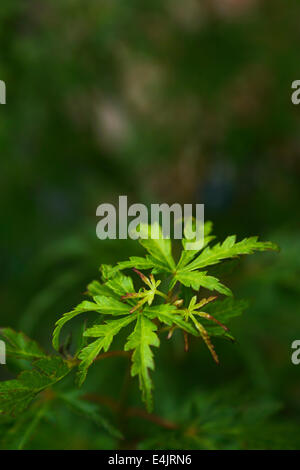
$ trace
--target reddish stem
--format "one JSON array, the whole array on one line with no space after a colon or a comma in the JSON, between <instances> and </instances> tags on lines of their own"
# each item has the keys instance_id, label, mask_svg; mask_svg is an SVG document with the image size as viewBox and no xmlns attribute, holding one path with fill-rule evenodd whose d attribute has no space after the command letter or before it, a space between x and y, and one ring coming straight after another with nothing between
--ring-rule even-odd
<instances>
[{"instance_id":1,"label":"reddish stem","mask_svg":"<svg viewBox=\"0 0 300 470\"><path fill-rule=\"evenodd\" d=\"M101 354L96 357L95 361L96 361L111 357L128 357L130 356L130 352L124 351L109 351L105 353L103 353Z\"/></svg>"},{"instance_id":2,"label":"reddish stem","mask_svg":"<svg viewBox=\"0 0 300 470\"><path fill-rule=\"evenodd\" d=\"M142 409L137 407L130 407L124 410L124 415L130 417L138 417L145 420L152 422L166 429L174 430L179 428L178 424L154 414L149 413ZM114 411L118 411L119 407L118 402L109 397L96 394L87 394L82 397L87 401L99 403L108 407Z\"/></svg>"}]
</instances>

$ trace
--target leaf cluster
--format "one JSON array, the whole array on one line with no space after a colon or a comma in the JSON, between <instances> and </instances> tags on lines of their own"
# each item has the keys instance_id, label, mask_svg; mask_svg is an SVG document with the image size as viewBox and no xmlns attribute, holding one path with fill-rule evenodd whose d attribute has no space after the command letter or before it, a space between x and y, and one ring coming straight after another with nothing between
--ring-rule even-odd
<instances>
[{"instance_id":1,"label":"leaf cluster","mask_svg":"<svg viewBox=\"0 0 300 470\"><path fill-rule=\"evenodd\" d=\"M277 246L270 242L260 242L257 237L246 238L238 242L235 235L227 237L223 243L211 244L215 238L212 234L212 223L206 222L204 231L205 235L204 245L194 250L187 250L188 239L182 239L182 249L178 262L173 257L171 240L164 238L160 227L144 225L140 227L140 243L148 253L143 257L132 257L126 261L119 262L116 266L101 265L101 281L93 281L88 287L87 293L91 300L80 303L74 310L64 314L57 322L53 336L53 344L56 349L60 348L59 338L62 327L70 320L78 315L92 311L99 314L99 321L83 331L84 346L75 354L78 361L78 381L80 386L85 380L89 368L102 352L106 353L111 347L114 338L125 328L131 328L123 349L131 354L131 375L138 378L143 400L149 412L153 409L152 390L153 386L149 371L154 369L153 349L160 346L160 333L167 331L169 340L176 328L182 331L187 351L189 346L189 335L202 339L207 346L215 362L220 362L210 337L219 336L234 340L225 323L234 317L240 315L247 306L247 302L234 300L232 291L217 278L209 273L209 268L228 260L259 251L278 250ZM160 236L151 238L152 231ZM137 281L141 283L143 287L136 287ZM207 295L206 291L211 291L213 295ZM147 275L140 271L148 271ZM219 300L216 295L222 295Z\"/></svg>"}]
</instances>

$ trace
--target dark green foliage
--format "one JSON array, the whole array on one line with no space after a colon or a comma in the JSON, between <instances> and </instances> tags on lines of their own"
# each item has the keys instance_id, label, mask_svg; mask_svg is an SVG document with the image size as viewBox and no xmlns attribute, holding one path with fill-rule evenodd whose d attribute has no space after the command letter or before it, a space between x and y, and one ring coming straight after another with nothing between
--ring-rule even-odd
<instances>
[{"instance_id":1,"label":"dark green foliage","mask_svg":"<svg viewBox=\"0 0 300 470\"><path fill-rule=\"evenodd\" d=\"M219 368L212 362L204 342L195 334L195 326L155 296L152 306L143 305L148 319L159 324L160 347L150 346L155 360L155 373L148 369L155 388L155 413L147 414L141 406L137 378L128 381L131 350L124 353L124 346L135 327L134 321L119 331L106 354L104 347L79 391L74 385L78 362L65 378L37 395L26 410L17 416L0 415L0 448L61 449L178 448L299 449L299 367L290 364L290 344L299 337L300 224L299 107L291 105L291 82L299 77L299 0L252 1L248 0L135 0L131 2L104 0L43 0L0 0L0 78L7 82L7 105L0 107L1 267L1 327L9 325L35 339L48 357L53 355L50 333L60 314L79 304L90 279L96 279L99 264L122 262L127 279L132 278L136 291L140 287L138 276L131 271L132 266L148 275L154 263L167 269L154 277L162 282L158 289L167 293L170 280L165 260L145 258L139 245L128 240L98 241L95 236L95 209L101 202L116 202L120 194L127 194L130 202L205 203L206 216L215 220L218 239L223 241L228 233L238 233L239 241L250 234L262 234L264 240L276 240L282 248L280 256L259 255L208 266L206 276L192 270L193 286L208 277L220 279L217 293L200 288L201 297L220 296L205 306L205 311L230 328L230 333L210 320L195 315L209 333L221 361ZM64 328L59 355L66 362L96 338L82 335L86 329L125 317L84 310ZM21 371L36 370L31 357L21 347L8 357L7 366L0 365L0 381L14 380ZM110 287L103 286L110 278L110 269L104 269L103 278L88 287L92 296L108 296L118 301L123 294L112 276ZM245 315L237 316L247 305L220 292L225 286L250 304ZM182 284L181 294L187 307L196 292ZM65 401L65 395L90 408L86 414ZM99 421L122 430L123 439L110 432ZM185 267L195 260L193 253L184 251ZM189 352L184 352L184 328L189 336ZM190 274L180 273L181 280L191 282ZM170 341L165 340L169 329L176 326ZM10 348L9 333L2 337ZM175 261L181 256L174 245Z\"/></svg>"}]
</instances>

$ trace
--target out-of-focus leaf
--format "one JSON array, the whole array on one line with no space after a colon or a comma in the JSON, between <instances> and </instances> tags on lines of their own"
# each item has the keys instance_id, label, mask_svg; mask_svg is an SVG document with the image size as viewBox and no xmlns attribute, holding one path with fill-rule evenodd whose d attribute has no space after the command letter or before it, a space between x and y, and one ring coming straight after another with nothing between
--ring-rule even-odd
<instances>
[{"instance_id":1,"label":"out-of-focus leaf","mask_svg":"<svg viewBox=\"0 0 300 470\"><path fill-rule=\"evenodd\" d=\"M239 316L248 308L249 304L246 300L236 300L232 298L228 298L223 300L219 300L205 306L205 311L213 316L222 323L226 324L233 318ZM214 324L204 319L203 318L203 323L210 335L215 336L223 336L228 334L219 326Z\"/></svg>"},{"instance_id":2,"label":"out-of-focus leaf","mask_svg":"<svg viewBox=\"0 0 300 470\"><path fill-rule=\"evenodd\" d=\"M0 330L0 335L6 343L6 351L7 355L13 357L13 358L30 360L31 361L35 359L41 358L47 356L44 352L36 342L27 337L24 333L15 331L10 328L4 328Z\"/></svg>"},{"instance_id":3,"label":"out-of-focus leaf","mask_svg":"<svg viewBox=\"0 0 300 470\"><path fill-rule=\"evenodd\" d=\"M44 357L34 362L33 369L24 371L20 373L17 379L1 382L0 383L0 413L7 413L11 415L16 415L24 411L39 393L60 381L69 373L71 369L69 365L60 358L56 356L57 357Z\"/></svg>"},{"instance_id":4,"label":"out-of-focus leaf","mask_svg":"<svg viewBox=\"0 0 300 470\"><path fill-rule=\"evenodd\" d=\"M92 421L97 425L102 428L106 430L109 434L118 439L122 438L121 432L112 425L101 413L99 407L95 404L86 401L84 396L77 390L72 391L58 394L58 397L70 406L70 408L79 414Z\"/></svg>"}]
</instances>

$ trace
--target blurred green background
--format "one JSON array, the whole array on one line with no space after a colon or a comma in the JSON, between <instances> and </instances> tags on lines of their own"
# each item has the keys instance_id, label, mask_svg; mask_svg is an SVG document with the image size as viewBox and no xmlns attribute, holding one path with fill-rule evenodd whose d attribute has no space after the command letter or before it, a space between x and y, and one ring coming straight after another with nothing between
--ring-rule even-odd
<instances>
[{"instance_id":1,"label":"blurred green background","mask_svg":"<svg viewBox=\"0 0 300 470\"><path fill-rule=\"evenodd\" d=\"M300 111L291 102L291 82L299 77L299 1L227 0L43 0L2 0L0 6L0 78L7 83L7 104L0 107L1 189L1 301L0 324L22 330L52 351L50 338L56 318L82 300L86 284L99 276L98 268L101 263L112 263L143 251L132 241L99 241L96 237L96 207L103 202L116 203L119 195L128 195L129 203L205 203L207 220L213 220L219 238L236 232L239 236L258 235L281 245L280 255L257 255L240 263L229 281L238 298L250 298L250 309L230 325L238 343L215 341L222 365L217 368L203 344L194 342L188 355L183 351L182 338L176 337L156 352L156 370L152 375L155 385L155 416L149 420L142 410L136 381L132 382L125 398L128 410L121 424L126 439L120 442L62 406L52 418L45 418L29 444L29 448L107 449L122 448L237 449L256 448L300 448L300 367L291 364L291 342L300 338L299 293L300 258L299 219L300 187L299 133ZM86 393L100 393L102 409L118 421L114 411L127 367L123 358L110 358L92 368L85 387Z\"/></svg>"}]
</instances>

